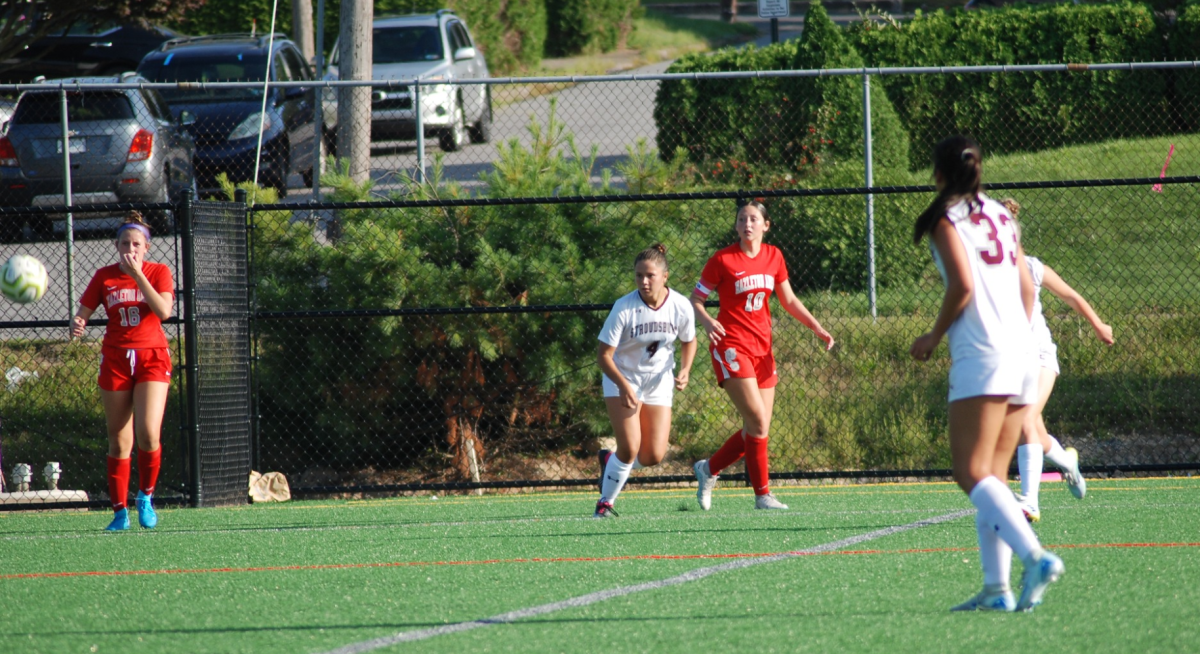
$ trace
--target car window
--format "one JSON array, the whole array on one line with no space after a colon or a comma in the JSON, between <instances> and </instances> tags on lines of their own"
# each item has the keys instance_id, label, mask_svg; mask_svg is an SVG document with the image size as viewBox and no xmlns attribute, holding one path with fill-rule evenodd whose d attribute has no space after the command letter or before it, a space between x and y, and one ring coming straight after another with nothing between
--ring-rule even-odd
<instances>
[{"instance_id":1,"label":"car window","mask_svg":"<svg viewBox=\"0 0 1200 654\"><path fill-rule=\"evenodd\" d=\"M437 26L402 26L400 27L382 27L373 29L373 54L372 63L377 64L434 61L444 58L444 51L440 31Z\"/></svg>"},{"instance_id":2,"label":"car window","mask_svg":"<svg viewBox=\"0 0 1200 654\"><path fill-rule=\"evenodd\" d=\"M49 33L48 36L60 37L65 36L98 36L114 32L120 28L118 24L108 21L95 22L90 20L82 19L73 23L64 30L60 29Z\"/></svg>"},{"instance_id":3,"label":"car window","mask_svg":"<svg viewBox=\"0 0 1200 654\"><path fill-rule=\"evenodd\" d=\"M447 23L447 34L450 41L452 54L461 48L465 46L461 38L459 27L459 23L456 21L451 21Z\"/></svg>"},{"instance_id":4,"label":"car window","mask_svg":"<svg viewBox=\"0 0 1200 654\"><path fill-rule=\"evenodd\" d=\"M67 92L68 122L75 122L110 120L127 120L134 118L134 111L126 95L119 91ZM12 121L12 125L33 124L48 124L59 123L61 115L61 102L59 93L30 92L23 95L18 102Z\"/></svg>"},{"instance_id":5,"label":"car window","mask_svg":"<svg viewBox=\"0 0 1200 654\"><path fill-rule=\"evenodd\" d=\"M274 58L274 67L275 71L274 76L274 81L292 81L294 77L290 64L282 54L282 52L277 52Z\"/></svg>"},{"instance_id":6,"label":"car window","mask_svg":"<svg viewBox=\"0 0 1200 654\"><path fill-rule=\"evenodd\" d=\"M473 47L473 44L465 27L461 22L456 22L451 26L460 44L455 48L468 47Z\"/></svg>"},{"instance_id":7,"label":"car window","mask_svg":"<svg viewBox=\"0 0 1200 654\"><path fill-rule=\"evenodd\" d=\"M172 115L166 102L160 93L154 89L144 89L143 96L150 110L155 117L165 121L172 121Z\"/></svg>"},{"instance_id":8,"label":"car window","mask_svg":"<svg viewBox=\"0 0 1200 654\"><path fill-rule=\"evenodd\" d=\"M139 74L154 82L262 81L266 66L266 57L258 53L215 54L207 52L195 52L185 57L175 56L178 52L168 52L166 56L143 60L138 69ZM211 89L163 89L161 93L168 103L185 102L211 102L257 98L262 98L262 88L236 89Z\"/></svg>"},{"instance_id":9,"label":"car window","mask_svg":"<svg viewBox=\"0 0 1200 654\"><path fill-rule=\"evenodd\" d=\"M140 92L149 113L153 118L160 120L166 120L166 116L163 115L160 109L154 101L151 95L151 90L147 89L140 90Z\"/></svg>"},{"instance_id":10,"label":"car window","mask_svg":"<svg viewBox=\"0 0 1200 654\"><path fill-rule=\"evenodd\" d=\"M282 50L282 55L292 70L293 76L293 80L307 80L312 79L308 65L303 60L298 51L289 47Z\"/></svg>"}]
</instances>

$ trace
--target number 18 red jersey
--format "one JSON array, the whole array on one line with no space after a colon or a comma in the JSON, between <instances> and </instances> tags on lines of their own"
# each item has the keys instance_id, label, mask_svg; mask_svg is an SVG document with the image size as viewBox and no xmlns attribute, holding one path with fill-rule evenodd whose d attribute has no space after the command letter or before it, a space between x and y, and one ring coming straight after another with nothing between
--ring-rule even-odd
<instances>
[{"instance_id":1,"label":"number 18 red jersey","mask_svg":"<svg viewBox=\"0 0 1200 654\"><path fill-rule=\"evenodd\" d=\"M788 280L788 273L782 252L775 246L763 244L758 255L752 258L744 253L740 244L736 243L715 253L706 264L696 287L697 293L705 297L715 290L719 296L719 309L717 320L724 326L726 333L719 346L723 350L734 348L739 354L760 357L771 354L772 338L772 323L768 302L777 284Z\"/></svg>"},{"instance_id":2,"label":"number 18 red jersey","mask_svg":"<svg viewBox=\"0 0 1200 654\"><path fill-rule=\"evenodd\" d=\"M80 305L94 310L103 304L107 315L108 323L103 341L104 346L132 349L166 348L168 344L159 317L153 313L133 278L120 270L118 264L102 267L97 271L80 299ZM170 269L165 264L143 261L143 270L152 287L159 292L175 292Z\"/></svg>"}]
</instances>

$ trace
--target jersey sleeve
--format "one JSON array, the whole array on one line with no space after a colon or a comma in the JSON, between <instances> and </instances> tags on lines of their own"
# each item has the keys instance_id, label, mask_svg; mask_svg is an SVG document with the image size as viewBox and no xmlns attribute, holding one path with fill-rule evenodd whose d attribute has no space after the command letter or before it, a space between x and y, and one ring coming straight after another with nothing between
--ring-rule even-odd
<instances>
[{"instance_id":1,"label":"jersey sleeve","mask_svg":"<svg viewBox=\"0 0 1200 654\"><path fill-rule=\"evenodd\" d=\"M614 347L618 346L620 342L620 338L625 326L625 316L626 312L617 307L622 303L618 301L610 312L599 335L598 340L606 344Z\"/></svg>"},{"instance_id":2,"label":"jersey sleeve","mask_svg":"<svg viewBox=\"0 0 1200 654\"><path fill-rule=\"evenodd\" d=\"M104 284L98 271L92 278L79 300L79 304L88 309L94 311L100 306L103 301L103 290Z\"/></svg>"},{"instance_id":3,"label":"jersey sleeve","mask_svg":"<svg viewBox=\"0 0 1200 654\"><path fill-rule=\"evenodd\" d=\"M702 297L706 297L717 289L723 278L723 273L724 269L717 254L709 259L701 273L701 277L697 284L695 289Z\"/></svg>"},{"instance_id":4,"label":"jersey sleeve","mask_svg":"<svg viewBox=\"0 0 1200 654\"><path fill-rule=\"evenodd\" d=\"M1026 256L1027 266L1030 272L1034 287L1041 288L1044 277L1044 264L1038 259L1034 257Z\"/></svg>"},{"instance_id":5,"label":"jersey sleeve","mask_svg":"<svg viewBox=\"0 0 1200 654\"><path fill-rule=\"evenodd\" d=\"M174 293L175 289L173 279L169 268L165 265L162 265L153 267L151 274L148 278L153 288L160 293Z\"/></svg>"},{"instance_id":6,"label":"jersey sleeve","mask_svg":"<svg viewBox=\"0 0 1200 654\"><path fill-rule=\"evenodd\" d=\"M776 285L788 281L789 279L788 271L785 259L781 250L777 250L778 254L778 259L777 268L774 273L775 283Z\"/></svg>"},{"instance_id":7,"label":"jersey sleeve","mask_svg":"<svg viewBox=\"0 0 1200 654\"><path fill-rule=\"evenodd\" d=\"M695 329L695 318L693 306L680 296L680 310L676 325L678 337L679 342L689 342L694 341L696 336Z\"/></svg>"}]
</instances>

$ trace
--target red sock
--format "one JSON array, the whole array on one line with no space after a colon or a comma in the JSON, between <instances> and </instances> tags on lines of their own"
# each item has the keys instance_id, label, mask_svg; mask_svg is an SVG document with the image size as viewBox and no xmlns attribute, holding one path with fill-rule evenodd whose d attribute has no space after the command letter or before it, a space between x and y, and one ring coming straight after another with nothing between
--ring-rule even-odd
<instances>
[{"instance_id":1,"label":"red sock","mask_svg":"<svg viewBox=\"0 0 1200 654\"><path fill-rule=\"evenodd\" d=\"M152 452L148 452L139 448L138 455L139 489L146 495L152 495L155 488L161 465L161 446Z\"/></svg>"},{"instance_id":2,"label":"red sock","mask_svg":"<svg viewBox=\"0 0 1200 654\"><path fill-rule=\"evenodd\" d=\"M126 508L131 467L129 458L120 459L109 456L107 460L107 471L109 492L114 512Z\"/></svg>"},{"instance_id":3,"label":"red sock","mask_svg":"<svg viewBox=\"0 0 1200 654\"><path fill-rule=\"evenodd\" d=\"M708 463L709 469L711 474L716 475L721 471L741 459L745 450L745 444L742 430L738 430L711 456Z\"/></svg>"},{"instance_id":4,"label":"red sock","mask_svg":"<svg viewBox=\"0 0 1200 654\"><path fill-rule=\"evenodd\" d=\"M769 493L769 476L767 438L763 437L747 437L745 441L745 454L746 460L745 467L755 495L764 495Z\"/></svg>"}]
</instances>

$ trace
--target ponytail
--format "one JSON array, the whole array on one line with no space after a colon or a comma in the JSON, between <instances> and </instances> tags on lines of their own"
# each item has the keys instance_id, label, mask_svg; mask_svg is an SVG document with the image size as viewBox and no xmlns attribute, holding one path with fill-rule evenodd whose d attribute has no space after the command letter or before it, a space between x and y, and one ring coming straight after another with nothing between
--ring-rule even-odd
<instances>
[{"instance_id":1,"label":"ponytail","mask_svg":"<svg viewBox=\"0 0 1200 654\"><path fill-rule=\"evenodd\" d=\"M978 144L970 137L958 135L946 138L937 144L934 149L934 172L942 176L942 187L928 208L918 217L914 226L914 243L918 243L925 237L931 234L937 222L946 215L947 209L958 202L965 200L972 203L979 203L978 196L981 191L981 152Z\"/></svg>"}]
</instances>

